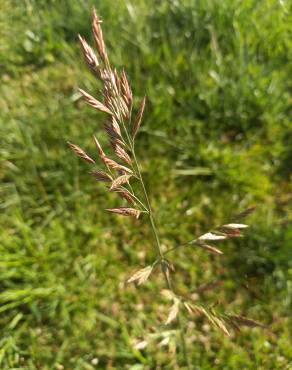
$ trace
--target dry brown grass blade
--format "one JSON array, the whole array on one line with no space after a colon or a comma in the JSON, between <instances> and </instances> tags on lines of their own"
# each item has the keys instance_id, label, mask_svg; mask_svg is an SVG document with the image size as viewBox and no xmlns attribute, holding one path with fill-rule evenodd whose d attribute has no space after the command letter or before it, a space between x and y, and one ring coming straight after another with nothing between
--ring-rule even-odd
<instances>
[{"instance_id":1,"label":"dry brown grass blade","mask_svg":"<svg viewBox=\"0 0 292 370\"><path fill-rule=\"evenodd\" d=\"M131 176L132 175L123 175L121 176L117 177L119 178L114 179L110 188L110 190L114 190L118 188L122 185L129 182L129 180Z\"/></svg>"},{"instance_id":2,"label":"dry brown grass blade","mask_svg":"<svg viewBox=\"0 0 292 370\"><path fill-rule=\"evenodd\" d=\"M140 127L144 111L146 101L146 97L144 97L141 102L139 108L136 118L133 125L132 133L133 139L134 139Z\"/></svg>"},{"instance_id":3,"label":"dry brown grass blade","mask_svg":"<svg viewBox=\"0 0 292 370\"><path fill-rule=\"evenodd\" d=\"M94 108L102 112L106 113L110 115L113 115L112 111L109 109L102 103L97 100L89 94L83 90L81 89L79 89L79 91L84 98L87 103Z\"/></svg>"},{"instance_id":4,"label":"dry brown grass blade","mask_svg":"<svg viewBox=\"0 0 292 370\"><path fill-rule=\"evenodd\" d=\"M73 150L76 155L88 162L92 164L95 164L95 162L91 157L86 154L86 152L76 145L69 142L68 143L68 144L72 150Z\"/></svg>"},{"instance_id":5,"label":"dry brown grass blade","mask_svg":"<svg viewBox=\"0 0 292 370\"><path fill-rule=\"evenodd\" d=\"M107 211L125 216L132 216L138 219L141 213L141 211L133 208L121 207L119 208L106 209Z\"/></svg>"},{"instance_id":6,"label":"dry brown grass blade","mask_svg":"<svg viewBox=\"0 0 292 370\"><path fill-rule=\"evenodd\" d=\"M112 182L113 180L113 179L110 175L105 172L97 170L94 170L89 172L97 181L106 182Z\"/></svg>"}]
</instances>

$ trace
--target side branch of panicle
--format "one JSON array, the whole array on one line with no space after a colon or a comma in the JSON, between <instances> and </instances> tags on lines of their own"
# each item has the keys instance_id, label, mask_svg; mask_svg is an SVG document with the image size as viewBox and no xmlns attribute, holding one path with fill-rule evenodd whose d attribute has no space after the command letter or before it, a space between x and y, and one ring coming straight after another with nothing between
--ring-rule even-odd
<instances>
[{"instance_id":1,"label":"side branch of panicle","mask_svg":"<svg viewBox=\"0 0 292 370\"><path fill-rule=\"evenodd\" d=\"M72 143L68 142L69 147L73 150L76 155L88 162L92 164L96 163L95 162L85 151L78 146Z\"/></svg>"},{"instance_id":2,"label":"side branch of panicle","mask_svg":"<svg viewBox=\"0 0 292 370\"><path fill-rule=\"evenodd\" d=\"M83 90L81 89L79 89L79 91L87 103L88 104L94 108L100 111L108 114L111 115L113 114L105 105L97 100L89 94Z\"/></svg>"}]
</instances>

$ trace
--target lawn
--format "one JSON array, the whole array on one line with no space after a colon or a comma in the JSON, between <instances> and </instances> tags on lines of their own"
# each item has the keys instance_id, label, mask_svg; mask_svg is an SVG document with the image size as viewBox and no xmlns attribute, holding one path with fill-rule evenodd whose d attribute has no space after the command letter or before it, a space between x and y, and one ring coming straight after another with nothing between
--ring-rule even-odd
<instances>
[{"instance_id":1,"label":"lawn","mask_svg":"<svg viewBox=\"0 0 292 370\"><path fill-rule=\"evenodd\" d=\"M57 370L127 369L131 370L184 369L176 323L164 325L171 304L159 293L166 286L160 273L153 275L146 284L138 287L124 283L134 272L152 262L155 257L154 240L145 218L134 220L107 213L103 209L118 206L118 201L87 174L91 167L74 156L65 142L72 141L97 158L92 136L97 135L105 146L102 125L105 117L84 104L78 92L78 86L95 95L97 86L94 78L85 67L77 37L79 32L93 45L90 29L92 5L103 19L102 25L112 64L127 71L137 105L145 93L147 97L145 117L136 142L136 150L157 219L163 248L169 248L194 238L250 206L256 206L256 211L246 219L250 226L245 237L222 243L223 256L215 256L202 249L180 248L168 256L176 268L173 278L177 290L197 303L215 307L222 312L243 315L263 323L267 328L245 328L226 337L199 316L182 318L188 354L194 370L292 370L291 319L292 293L292 174L291 74L292 70L291 5L288 1L264 0L255 1L223 0L135 0L96 1L86 0L2 0L0 16L0 110L0 190L1 196L0 231L0 318L1 330L0 369ZM148 340L146 348L137 350L135 343Z\"/></svg>"}]
</instances>

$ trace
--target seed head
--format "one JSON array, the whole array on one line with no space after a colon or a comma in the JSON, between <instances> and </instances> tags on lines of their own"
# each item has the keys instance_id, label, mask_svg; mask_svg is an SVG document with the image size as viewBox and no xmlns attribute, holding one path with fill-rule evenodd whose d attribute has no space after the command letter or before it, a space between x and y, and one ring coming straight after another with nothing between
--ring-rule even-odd
<instances>
[{"instance_id":1,"label":"seed head","mask_svg":"<svg viewBox=\"0 0 292 370\"><path fill-rule=\"evenodd\" d=\"M91 157L87 155L85 151L83 150L78 146L72 143L68 142L68 144L72 150L73 150L75 154L83 159L88 162L92 164L96 163L95 162Z\"/></svg>"},{"instance_id":2,"label":"seed head","mask_svg":"<svg viewBox=\"0 0 292 370\"><path fill-rule=\"evenodd\" d=\"M98 72L99 68L99 63L97 58L93 50L88 44L84 38L83 39L81 35L78 35L78 36L81 46L85 60L88 66L95 74Z\"/></svg>"}]
</instances>

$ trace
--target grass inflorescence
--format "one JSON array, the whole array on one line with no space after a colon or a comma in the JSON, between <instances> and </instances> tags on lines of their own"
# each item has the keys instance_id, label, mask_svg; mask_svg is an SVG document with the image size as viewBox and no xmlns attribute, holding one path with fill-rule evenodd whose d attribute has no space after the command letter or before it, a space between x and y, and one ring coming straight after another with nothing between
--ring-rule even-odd
<instances>
[{"instance_id":1,"label":"grass inflorescence","mask_svg":"<svg viewBox=\"0 0 292 370\"><path fill-rule=\"evenodd\" d=\"M190 360L201 368L281 370L290 366L291 346L291 137L290 107L291 13L287 2L265 1L253 2L231 1L114 1L97 2L104 21L102 25L112 63L121 72L124 65L134 93L134 114L147 92L145 111L137 138L136 153L155 214L162 248L168 259L174 263L176 271L170 273L183 303L180 307ZM124 284L137 271L151 265L157 258L146 214L142 213L138 219L109 214L101 210L126 204L119 194L104 190L87 172L100 178L100 160L92 143L95 134L107 155L123 164L107 144L107 133L101 128L106 114L82 105L78 87L96 97L96 77L85 71L77 35L81 34L93 48L95 42L90 36L90 8L97 3L92 0L49 1L29 0L24 2L3 0L1 4L0 24L1 44L0 48L1 82L0 90L1 178L0 246L1 250L1 345L0 368L57 369L134 369L177 368L182 361L176 320L164 327L173 299L160 293L165 285L159 264L155 266L146 284ZM220 225L232 221L230 216L251 204L258 204L257 210L247 219L251 227L244 230L245 237L204 243L222 251L220 256L197 244L174 248L205 233L213 224L212 233ZM198 310L189 317L183 299L191 295L191 304L214 309L217 313L248 317L270 325L270 330L243 328L237 336L230 330L231 340L209 326L208 320ZM96 162L94 166L73 156L65 141L76 143ZM131 179L135 192L139 184Z\"/></svg>"},{"instance_id":2,"label":"grass inflorescence","mask_svg":"<svg viewBox=\"0 0 292 370\"><path fill-rule=\"evenodd\" d=\"M164 277L167 290L163 292L173 302L164 325L170 325L174 320L178 322L181 345L184 361L183 365L189 369L193 368L189 358L184 330L180 318L181 307L192 317L196 313L206 317L212 325L221 330L225 335L230 336L228 325L235 329L239 330L242 325L253 327L266 327L258 322L239 315L220 314L214 307L204 307L203 305L191 302L191 297L181 296L177 293L171 276L175 269L174 264L165 255L179 247L182 248L188 245L200 247L211 253L219 255L224 254L221 250L210 244L236 237L242 237L242 231L249 226L239 222L254 211L254 207L249 208L238 215L230 222L217 227L188 242L164 251L161 245L159 233L156 224L156 219L143 178L140 165L135 152L136 137L142 122L146 99L145 96L141 101L135 117L133 117L133 96L131 88L124 70L120 73L111 66L103 36L101 21L94 8L92 15L92 31L98 54L97 58L93 49L80 34L79 39L86 64L101 85L100 92L103 100L99 100L83 90L78 89L85 101L93 108L107 115L104 127L114 154L118 158L119 162L107 155L98 140L94 135L94 142L102 164L104 168L91 171L96 180L106 184L110 183L107 187L109 191L113 191L124 199L126 204L115 208L107 208L106 211L123 216L129 216L138 218L145 213L152 230L156 253L156 259L149 265L136 272L128 279L128 283L135 282L139 285L146 283L158 264ZM92 165L97 164L85 151L75 144L68 143L75 154ZM135 179L139 184L139 189L133 190L132 183Z\"/></svg>"}]
</instances>

